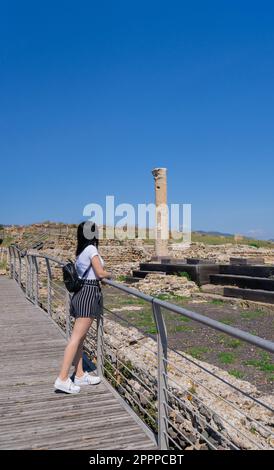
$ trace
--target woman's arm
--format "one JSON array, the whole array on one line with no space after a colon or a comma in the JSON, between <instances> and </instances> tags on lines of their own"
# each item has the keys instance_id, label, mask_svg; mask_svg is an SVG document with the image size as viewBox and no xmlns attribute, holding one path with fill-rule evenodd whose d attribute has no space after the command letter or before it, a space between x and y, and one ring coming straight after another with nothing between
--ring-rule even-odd
<instances>
[{"instance_id":1,"label":"woman's arm","mask_svg":"<svg viewBox=\"0 0 274 470\"><path fill-rule=\"evenodd\" d=\"M111 273L104 270L104 269L101 263L100 259L98 255L95 256L94 255L91 261L92 266L97 277L101 279L106 278L111 278Z\"/></svg>"}]
</instances>

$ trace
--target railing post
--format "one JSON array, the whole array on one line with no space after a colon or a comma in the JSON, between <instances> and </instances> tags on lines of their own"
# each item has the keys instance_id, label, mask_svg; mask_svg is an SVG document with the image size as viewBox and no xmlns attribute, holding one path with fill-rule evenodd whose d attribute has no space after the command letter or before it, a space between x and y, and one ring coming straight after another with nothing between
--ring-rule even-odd
<instances>
[{"instance_id":1,"label":"railing post","mask_svg":"<svg viewBox=\"0 0 274 470\"><path fill-rule=\"evenodd\" d=\"M34 301L34 273L33 258L34 257L30 256L30 272L31 276L30 277L31 293L31 300Z\"/></svg>"},{"instance_id":2,"label":"railing post","mask_svg":"<svg viewBox=\"0 0 274 470\"><path fill-rule=\"evenodd\" d=\"M26 255L26 297L30 299L31 297L31 267L30 256L28 255Z\"/></svg>"},{"instance_id":3,"label":"railing post","mask_svg":"<svg viewBox=\"0 0 274 470\"><path fill-rule=\"evenodd\" d=\"M66 336L67 340L69 340L70 334L71 323L70 318L70 295L68 291L66 291L65 302L66 323Z\"/></svg>"},{"instance_id":4,"label":"railing post","mask_svg":"<svg viewBox=\"0 0 274 470\"><path fill-rule=\"evenodd\" d=\"M29 262L29 297L32 302L33 299L33 266L32 257L30 254L28 258Z\"/></svg>"},{"instance_id":5,"label":"railing post","mask_svg":"<svg viewBox=\"0 0 274 470\"><path fill-rule=\"evenodd\" d=\"M35 269L35 295L34 299L35 301L35 305L39 305L39 281L38 277L39 275L39 271L37 259L35 255L32 255L34 267Z\"/></svg>"},{"instance_id":6,"label":"railing post","mask_svg":"<svg viewBox=\"0 0 274 470\"><path fill-rule=\"evenodd\" d=\"M14 248L13 246L11 247L12 253L12 279L15 280L15 257Z\"/></svg>"},{"instance_id":7,"label":"railing post","mask_svg":"<svg viewBox=\"0 0 274 470\"><path fill-rule=\"evenodd\" d=\"M13 279L16 280L16 252L14 246L13 249Z\"/></svg>"},{"instance_id":8,"label":"railing post","mask_svg":"<svg viewBox=\"0 0 274 470\"><path fill-rule=\"evenodd\" d=\"M21 262L20 253L19 249L16 248L16 254L18 259L17 278L17 282L19 285L20 287L21 273Z\"/></svg>"},{"instance_id":9,"label":"railing post","mask_svg":"<svg viewBox=\"0 0 274 470\"><path fill-rule=\"evenodd\" d=\"M25 292L26 298L27 296L27 278L28 276L27 257L25 252L23 259L22 260L22 277L24 272L24 285L22 285L23 291Z\"/></svg>"},{"instance_id":10,"label":"railing post","mask_svg":"<svg viewBox=\"0 0 274 470\"><path fill-rule=\"evenodd\" d=\"M25 291L26 297L28 297L29 283L29 267L28 256L26 253L25 260L25 279L26 287Z\"/></svg>"},{"instance_id":11,"label":"railing post","mask_svg":"<svg viewBox=\"0 0 274 470\"><path fill-rule=\"evenodd\" d=\"M19 268L18 275L18 283L21 288L21 275L22 273L21 266L22 268L21 263L21 254L19 250L17 250L18 258L18 264Z\"/></svg>"},{"instance_id":12,"label":"railing post","mask_svg":"<svg viewBox=\"0 0 274 470\"><path fill-rule=\"evenodd\" d=\"M16 280L16 252L15 247L12 247L13 255L13 279Z\"/></svg>"},{"instance_id":13,"label":"railing post","mask_svg":"<svg viewBox=\"0 0 274 470\"><path fill-rule=\"evenodd\" d=\"M49 260L46 257L47 275L47 310L50 316L52 315L51 306L51 284L52 274Z\"/></svg>"},{"instance_id":14,"label":"railing post","mask_svg":"<svg viewBox=\"0 0 274 470\"><path fill-rule=\"evenodd\" d=\"M15 254L17 258L18 262L16 264L17 267L16 276L17 283L19 284L20 268L20 253L18 249L16 247L15 250Z\"/></svg>"},{"instance_id":15,"label":"railing post","mask_svg":"<svg viewBox=\"0 0 274 470\"><path fill-rule=\"evenodd\" d=\"M10 246L8 247L9 257L9 270L10 268L9 276L12 280L13 278L13 260L12 247Z\"/></svg>"},{"instance_id":16,"label":"railing post","mask_svg":"<svg viewBox=\"0 0 274 470\"><path fill-rule=\"evenodd\" d=\"M166 328L161 309L159 305L152 302L153 313L157 331L157 349L158 371L158 401L157 399L158 407L158 446L160 450L166 450L169 448L167 419L168 419L167 406L168 401L167 388L168 387L167 382L167 335Z\"/></svg>"},{"instance_id":17,"label":"railing post","mask_svg":"<svg viewBox=\"0 0 274 470\"><path fill-rule=\"evenodd\" d=\"M98 316L97 321L97 374L102 378L104 374L104 370L103 366L104 362L103 355L103 345L104 347L103 338L104 333L103 322L103 314L102 314Z\"/></svg>"}]
</instances>

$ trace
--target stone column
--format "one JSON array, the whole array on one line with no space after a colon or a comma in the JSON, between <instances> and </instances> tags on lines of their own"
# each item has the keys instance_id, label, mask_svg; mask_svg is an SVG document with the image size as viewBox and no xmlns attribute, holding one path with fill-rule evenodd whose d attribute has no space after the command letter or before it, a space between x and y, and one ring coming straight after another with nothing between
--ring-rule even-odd
<instances>
[{"instance_id":1,"label":"stone column","mask_svg":"<svg viewBox=\"0 0 274 470\"><path fill-rule=\"evenodd\" d=\"M166 256L168 255L168 247L169 227L168 218L167 195L167 180L166 176L167 170L166 168L157 168L152 171L154 177L155 185L155 193L156 215L156 222L155 245L155 252L157 257Z\"/></svg>"}]
</instances>

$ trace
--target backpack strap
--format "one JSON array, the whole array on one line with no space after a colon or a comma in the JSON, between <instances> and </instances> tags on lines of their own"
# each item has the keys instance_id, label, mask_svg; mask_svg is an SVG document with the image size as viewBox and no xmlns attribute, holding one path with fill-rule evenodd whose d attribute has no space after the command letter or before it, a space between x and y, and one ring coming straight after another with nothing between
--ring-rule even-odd
<instances>
[{"instance_id":1,"label":"backpack strap","mask_svg":"<svg viewBox=\"0 0 274 470\"><path fill-rule=\"evenodd\" d=\"M91 267L91 263L85 271L81 279L85 279L85 277L88 273Z\"/></svg>"},{"instance_id":2,"label":"backpack strap","mask_svg":"<svg viewBox=\"0 0 274 470\"><path fill-rule=\"evenodd\" d=\"M91 267L91 263L85 271L81 279L84 279L85 277L88 273ZM75 262L70 259L68 259L69 262L73 264L74 264L75 267ZM75 268L76 270L76 267Z\"/></svg>"},{"instance_id":3,"label":"backpack strap","mask_svg":"<svg viewBox=\"0 0 274 470\"><path fill-rule=\"evenodd\" d=\"M91 267L91 263L85 271L81 279L85 279L85 278L89 271ZM71 261L70 259L69 261Z\"/></svg>"}]
</instances>

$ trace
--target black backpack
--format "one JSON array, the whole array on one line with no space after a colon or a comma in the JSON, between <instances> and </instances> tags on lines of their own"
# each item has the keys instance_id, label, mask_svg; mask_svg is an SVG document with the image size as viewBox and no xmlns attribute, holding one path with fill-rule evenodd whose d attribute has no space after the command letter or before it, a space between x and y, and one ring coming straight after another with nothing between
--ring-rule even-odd
<instances>
[{"instance_id":1,"label":"black backpack","mask_svg":"<svg viewBox=\"0 0 274 470\"><path fill-rule=\"evenodd\" d=\"M88 272L91 267L91 265L88 267L84 273L82 278L79 278L75 265L75 264L72 260L68 260L69 262L62 267L63 273L63 279L65 286L69 292L74 293L78 292L81 288L83 284L82 280L84 279Z\"/></svg>"}]
</instances>

